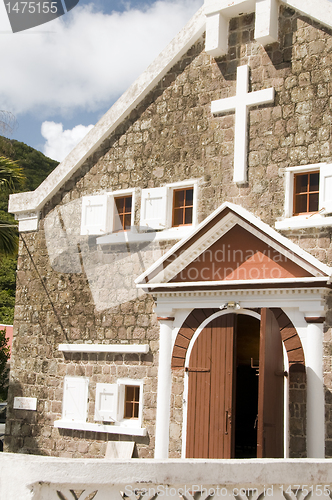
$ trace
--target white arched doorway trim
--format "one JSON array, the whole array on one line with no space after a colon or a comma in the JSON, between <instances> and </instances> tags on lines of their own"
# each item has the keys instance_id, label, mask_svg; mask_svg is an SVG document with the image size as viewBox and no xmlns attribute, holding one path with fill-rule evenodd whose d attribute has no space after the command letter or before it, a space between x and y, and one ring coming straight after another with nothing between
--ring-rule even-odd
<instances>
[{"instance_id":1,"label":"white arched doorway trim","mask_svg":"<svg viewBox=\"0 0 332 500\"><path fill-rule=\"evenodd\" d=\"M232 314L245 315L253 317L260 321L261 315L254 311L240 308L240 309L227 308L227 309L217 312L213 314L204 320L198 328L190 341L187 351L185 361L185 368L188 368L191 353L196 340L204 328L215 319L221 316ZM186 452L187 424L187 413L188 407L187 403L188 397L188 382L189 380L188 373L185 369L184 378L183 410L182 442L182 448L181 457L186 458L185 454Z\"/></svg>"},{"instance_id":2,"label":"white arched doorway trim","mask_svg":"<svg viewBox=\"0 0 332 500\"><path fill-rule=\"evenodd\" d=\"M257 288L230 290L226 288L222 290L207 289L197 290L162 290L154 292L156 304L155 312L159 316L174 316L174 324L169 323L168 331L169 337L174 340L183 320L193 309L212 308L221 308L219 305L234 301L242 306L237 312L265 307L282 309L293 324L301 340L304 352L308 386L307 397L307 452L308 458L324 458L325 439L324 434L324 420L325 410L324 406L323 361L322 353L323 341L323 324L308 324L308 317L317 318L325 316L327 290L322 287L281 288ZM160 411L162 441L160 453L154 457L164 459L168 458L168 439L163 437L169 434L169 419ZM164 352L160 351L160 357L165 358L163 364L167 365L167 370L171 373L171 348ZM158 392L157 407L158 409L160 399L169 405L171 386L168 391ZM161 325L159 330L166 329L165 325ZM158 378L162 375L158 369ZM219 312L227 313L230 309ZM171 385L171 375L168 381ZM159 439L156 434L156 444Z\"/></svg>"}]
</instances>

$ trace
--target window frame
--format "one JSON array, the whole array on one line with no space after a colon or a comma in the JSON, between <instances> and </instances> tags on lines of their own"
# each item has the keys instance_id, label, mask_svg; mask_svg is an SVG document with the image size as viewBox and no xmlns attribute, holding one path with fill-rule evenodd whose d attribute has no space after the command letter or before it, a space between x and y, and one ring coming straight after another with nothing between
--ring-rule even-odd
<instances>
[{"instance_id":1,"label":"window frame","mask_svg":"<svg viewBox=\"0 0 332 500\"><path fill-rule=\"evenodd\" d=\"M309 176L313 174L318 174L320 177L320 169L312 171L304 172L294 172L293 177L293 184L294 182L293 191L293 211L292 216L304 215L308 215L320 212L319 211L319 200L320 186L318 181L318 191L310 191L310 181ZM296 179L301 176L307 176L307 188L306 192L300 193L296 193ZM306 195L306 202L307 210L304 212L296 212L296 197L302 195ZM313 211L309 211L309 200L310 194L318 194L317 210Z\"/></svg>"},{"instance_id":2,"label":"window frame","mask_svg":"<svg viewBox=\"0 0 332 500\"><path fill-rule=\"evenodd\" d=\"M172 227L176 227L191 226L193 225L194 207L194 186L190 187L191 186L187 187L182 187L173 189L172 196ZM187 198L185 194L184 199L184 204L180 207L176 207L175 204L176 193L180 192L184 192L185 193L190 190L193 190L192 205L186 205ZM181 224L175 224L175 211L181 209L183 212L182 219L183 223ZM185 223L185 213L187 208L192 208L192 212L191 223Z\"/></svg>"},{"instance_id":3,"label":"window frame","mask_svg":"<svg viewBox=\"0 0 332 500\"><path fill-rule=\"evenodd\" d=\"M332 212L331 200L326 200L325 185L325 179L332 176L332 164L326 163L317 163L315 164L303 165L299 166L289 167L285 168L285 187L284 210L284 216L275 222L275 228L278 230L288 230L312 227L317 227L332 226ZM320 175L319 184L319 204L317 212L307 213L297 215L293 215L294 203L294 177L296 174L317 172L318 170ZM329 175L331 171L331 176Z\"/></svg>"},{"instance_id":4,"label":"window frame","mask_svg":"<svg viewBox=\"0 0 332 500\"><path fill-rule=\"evenodd\" d=\"M142 427L143 411L143 380L137 379L122 378L124 379L118 379L117 383L119 387L118 406L119 424L125 427ZM127 386L139 386L139 410L137 418L129 418L125 417L125 392Z\"/></svg>"},{"instance_id":5,"label":"window frame","mask_svg":"<svg viewBox=\"0 0 332 500\"><path fill-rule=\"evenodd\" d=\"M189 228L194 228L197 224L197 211L198 189L198 179L181 181L175 183L167 184L167 187L169 191L167 211L168 228L175 231L187 230ZM193 200L192 223L190 224L177 226L173 226L173 206L174 192L181 190L188 189L193 187Z\"/></svg>"},{"instance_id":6,"label":"window frame","mask_svg":"<svg viewBox=\"0 0 332 500\"><path fill-rule=\"evenodd\" d=\"M130 385L126 384L124 388L125 392L124 403L124 418L127 419L133 419L137 420L139 418L139 414L140 392L140 385ZM134 389L133 397L130 397L128 394L130 388L135 389L138 389L138 399L136 396L136 391ZM130 410L131 416L128 416L127 412L128 408L128 405L130 405ZM137 416L135 416L136 410L137 408L138 412L137 410Z\"/></svg>"},{"instance_id":7,"label":"window frame","mask_svg":"<svg viewBox=\"0 0 332 500\"><path fill-rule=\"evenodd\" d=\"M133 198L132 194L128 194L126 195L114 196L113 199L114 199L113 220L113 232L129 231L133 225ZM126 212L126 204L124 201L124 210L120 215L118 211L122 228L116 229L115 226L116 225L115 220L117 210L117 200L124 200L128 199L129 197L131 200L131 207L130 212ZM129 214L130 214L131 224L130 222L130 227L126 229L125 226L125 217Z\"/></svg>"}]
</instances>

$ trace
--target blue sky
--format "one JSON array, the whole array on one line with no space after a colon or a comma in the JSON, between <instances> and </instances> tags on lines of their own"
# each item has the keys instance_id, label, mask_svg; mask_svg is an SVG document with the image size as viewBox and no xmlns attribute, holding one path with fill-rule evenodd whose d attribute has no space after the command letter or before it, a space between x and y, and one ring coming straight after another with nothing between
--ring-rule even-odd
<instances>
[{"instance_id":1,"label":"blue sky","mask_svg":"<svg viewBox=\"0 0 332 500\"><path fill-rule=\"evenodd\" d=\"M0 45L1 61L0 84L0 110L10 111L17 118L18 128L9 137L23 142L58 160L63 159L69 151L99 119L128 87L153 60L203 3L203 0L134 0L126 1L94 0L80 0L78 5L62 17L38 27L12 34L4 7L4 3L0 0Z\"/></svg>"}]
</instances>

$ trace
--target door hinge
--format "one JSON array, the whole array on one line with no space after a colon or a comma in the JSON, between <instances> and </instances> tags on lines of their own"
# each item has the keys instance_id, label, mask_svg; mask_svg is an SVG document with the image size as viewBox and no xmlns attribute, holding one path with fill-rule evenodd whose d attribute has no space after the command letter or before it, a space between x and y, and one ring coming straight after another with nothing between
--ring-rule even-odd
<instances>
[{"instance_id":1,"label":"door hinge","mask_svg":"<svg viewBox=\"0 0 332 500\"><path fill-rule=\"evenodd\" d=\"M196 368L186 367L185 370L187 372L210 372L210 369L208 368Z\"/></svg>"}]
</instances>

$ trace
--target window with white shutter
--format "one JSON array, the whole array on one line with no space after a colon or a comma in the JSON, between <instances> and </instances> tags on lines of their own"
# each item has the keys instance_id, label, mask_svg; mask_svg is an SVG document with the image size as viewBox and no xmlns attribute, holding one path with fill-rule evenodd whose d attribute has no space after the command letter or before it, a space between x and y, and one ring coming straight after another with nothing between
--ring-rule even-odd
<instances>
[{"instance_id":1,"label":"window with white shutter","mask_svg":"<svg viewBox=\"0 0 332 500\"><path fill-rule=\"evenodd\" d=\"M114 422L118 420L118 384L97 383L96 386L95 412L94 419L97 421Z\"/></svg>"},{"instance_id":2,"label":"window with white shutter","mask_svg":"<svg viewBox=\"0 0 332 500\"><path fill-rule=\"evenodd\" d=\"M128 189L111 192L105 194L89 196L84 196L82 199L81 235L87 235L102 236L106 234L130 229L134 225L135 201L135 189Z\"/></svg>"},{"instance_id":3,"label":"window with white shutter","mask_svg":"<svg viewBox=\"0 0 332 500\"><path fill-rule=\"evenodd\" d=\"M121 425L128 426L133 426L142 427L143 395L143 380L128 379L124 378L125 379L118 379L117 383L119 388L118 396L119 420L121 421Z\"/></svg>"},{"instance_id":4,"label":"window with white shutter","mask_svg":"<svg viewBox=\"0 0 332 500\"><path fill-rule=\"evenodd\" d=\"M168 204L167 206L168 198L167 200L168 188L166 187L159 187L161 188L143 189L141 195L141 211L140 226L147 227L153 229L164 229L168 227L167 220L167 212Z\"/></svg>"},{"instance_id":5,"label":"window with white shutter","mask_svg":"<svg viewBox=\"0 0 332 500\"><path fill-rule=\"evenodd\" d=\"M74 377L66 376L64 380L63 403L62 416L62 420L67 421L86 422L87 413L88 391L89 378L83 377Z\"/></svg>"},{"instance_id":6,"label":"window with white shutter","mask_svg":"<svg viewBox=\"0 0 332 500\"><path fill-rule=\"evenodd\" d=\"M82 197L82 208L81 231L81 235L103 235L110 231L112 226L113 206L114 201L108 194L100 195L88 196Z\"/></svg>"},{"instance_id":7,"label":"window with white shutter","mask_svg":"<svg viewBox=\"0 0 332 500\"><path fill-rule=\"evenodd\" d=\"M332 164L320 163L307 165L291 167L285 168L285 218L276 221L275 225L276 229L284 230L291 229L297 229L309 227L315 227L332 226Z\"/></svg>"},{"instance_id":8,"label":"window with white shutter","mask_svg":"<svg viewBox=\"0 0 332 500\"><path fill-rule=\"evenodd\" d=\"M325 164L320 167L320 174L319 197L319 210L323 213L332 213L332 164Z\"/></svg>"}]
</instances>

